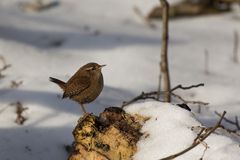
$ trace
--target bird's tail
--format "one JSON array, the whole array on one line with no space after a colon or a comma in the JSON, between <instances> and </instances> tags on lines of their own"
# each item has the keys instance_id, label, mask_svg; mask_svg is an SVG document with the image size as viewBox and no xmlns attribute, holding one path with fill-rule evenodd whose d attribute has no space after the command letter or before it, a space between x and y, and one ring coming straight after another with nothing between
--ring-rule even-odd
<instances>
[{"instance_id":1,"label":"bird's tail","mask_svg":"<svg viewBox=\"0 0 240 160\"><path fill-rule=\"evenodd\" d=\"M55 83L61 88L62 88L64 91L66 87L66 83L58 79L51 77L49 77L49 80L54 83Z\"/></svg>"}]
</instances>

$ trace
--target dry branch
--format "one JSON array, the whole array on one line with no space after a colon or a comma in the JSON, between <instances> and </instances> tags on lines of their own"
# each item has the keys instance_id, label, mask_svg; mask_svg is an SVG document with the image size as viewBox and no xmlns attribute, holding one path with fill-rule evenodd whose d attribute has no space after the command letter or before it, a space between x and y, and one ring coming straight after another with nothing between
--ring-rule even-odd
<instances>
[{"instance_id":1,"label":"dry branch","mask_svg":"<svg viewBox=\"0 0 240 160\"><path fill-rule=\"evenodd\" d=\"M200 84L188 86L187 87L183 87L181 84L176 86L170 90L172 91L170 92L176 91L174 90L181 89L186 90L199 87L202 86L204 86L204 83L200 83Z\"/></svg>"},{"instance_id":2,"label":"dry branch","mask_svg":"<svg viewBox=\"0 0 240 160\"><path fill-rule=\"evenodd\" d=\"M168 32L168 23L169 9L169 5L167 1L165 0L160 0L160 2L162 6L163 10L162 11L162 27L163 25L162 32L162 36L161 49L160 60L161 58L160 64L161 78L163 79L159 80L159 83L163 83L162 84L158 86L161 86L162 91L169 92L170 92L170 78L168 64L168 38L169 40ZM169 102L171 101L171 97L170 94L165 94L163 99L164 99L165 102Z\"/></svg>"},{"instance_id":3,"label":"dry branch","mask_svg":"<svg viewBox=\"0 0 240 160\"><path fill-rule=\"evenodd\" d=\"M151 99L158 100L158 98L154 97L159 94L157 91L152 91L154 92L149 92L147 93L143 92L138 96L129 101L124 101L122 105L122 108L139 100Z\"/></svg>"},{"instance_id":4,"label":"dry branch","mask_svg":"<svg viewBox=\"0 0 240 160\"><path fill-rule=\"evenodd\" d=\"M147 26L148 26L152 29L156 29L156 25L153 23L151 21L148 17L145 17L141 10L136 6L134 6L133 9L134 13L142 20L145 22Z\"/></svg>"},{"instance_id":5,"label":"dry branch","mask_svg":"<svg viewBox=\"0 0 240 160\"><path fill-rule=\"evenodd\" d=\"M226 111L224 111L221 116L219 120L215 126L210 128L202 129L198 135L197 134L197 138L196 138L191 146L185 149L180 152L164 158L158 159L161 160L172 160L177 157L182 155L194 148L201 143L209 136L218 128L221 126L221 123L226 113Z\"/></svg>"},{"instance_id":6,"label":"dry branch","mask_svg":"<svg viewBox=\"0 0 240 160\"><path fill-rule=\"evenodd\" d=\"M238 32L236 31L234 31L234 36L233 51L233 61L234 63L238 63L239 62L238 57L238 53L239 43L239 39Z\"/></svg>"},{"instance_id":7,"label":"dry branch","mask_svg":"<svg viewBox=\"0 0 240 160\"><path fill-rule=\"evenodd\" d=\"M171 95L177 98L183 102L183 103L188 104L195 104L204 105L205 106L209 104L210 103L199 101L191 101L183 99L182 97L174 93L171 93Z\"/></svg>"},{"instance_id":8,"label":"dry branch","mask_svg":"<svg viewBox=\"0 0 240 160\"><path fill-rule=\"evenodd\" d=\"M22 80L18 81L12 80L11 83L10 88L17 88L24 83L23 82Z\"/></svg>"},{"instance_id":9,"label":"dry branch","mask_svg":"<svg viewBox=\"0 0 240 160\"><path fill-rule=\"evenodd\" d=\"M0 69L0 78L2 78L6 76L1 73L6 70L10 67L11 67L11 65L6 63L6 61L4 57L0 55L0 60L2 63L2 67Z\"/></svg>"},{"instance_id":10,"label":"dry branch","mask_svg":"<svg viewBox=\"0 0 240 160\"><path fill-rule=\"evenodd\" d=\"M206 105L210 104L205 102L199 101L189 101L184 99L180 96L172 92L178 89L182 89L185 90L195 88L202 86L204 86L203 82L202 84L201 82L200 84L188 86L186 87L181 86L183 85L178 85L172 89L171 88L170 92L166 92L162 91L162 92L157 91L147 92L148 93L143 92L139 95L131 100L126 102L126 101L123 102L122 107L123 108L128 105L133 103L139 100L152 99L159 101L160 101L158 96L161 94L164 95L166 94L171 95L181 100L183 103L188 104L197 104L202 105Z\"/></svg>"},{"instance_id":11,"label":"dry branch","mask_svg":"<svg viewBox=\"0 0 240 160\"><path fill-rule=\"evenodd\" d=\"M204 73L207 75L209 75L209 53L207 49L205 49L204 54L204 66L205 68Z\"/></svg>"},{"instance_id":12,"label":"dry branch","mask_svg":"<svg viewBox=\"0 0 240 160\"><path fill-rule=\"evenodd\" d=\"M219 128L221 128L226 131L230 134L233 134L239 137L240 137L240 135L239 130L234 130L227 128L222 125L220 125Z\"/></svg>"},{"instance_id":13,"label":"dry branch","mask_svg":"<svg viewBox=\"0 0 240 160\"><path fill-rule=\"evenodd\" d=\"M16 106L16 112L17 116L15 122L19 125L23 125L24 123L27 119L27 118L22 115L24 111L28 109L27 107L23 107L22 103L21 102L18 102L10 104L13 106Z\"/></svg>"},{"instance_id":14,"label":"dry branch","mask_svg":"<svg viewBox=\"0 0 240 160\"><path fill-rule=\"evenodd\" d=\"M206 152L209 147L206 143L203 143L203 144L205 148L201 157L199 160L203 160L203 158Z\"/></svg>"},{"instance_id":15,"label":"dry branch","mask_svg":"<svg viewBox=\"0 0 240 160\"><path fill-rule=\"evenodd\" d=\"M239 123L238 118L239 117L235 116L235 121L233 121L225 117L224 116L224 121L226 121L228 123L236 126L237 130L240 130L240 126ZM221 116L221 114L216 111L214 112L217 116Z\"/></svg>"}]
</instances>

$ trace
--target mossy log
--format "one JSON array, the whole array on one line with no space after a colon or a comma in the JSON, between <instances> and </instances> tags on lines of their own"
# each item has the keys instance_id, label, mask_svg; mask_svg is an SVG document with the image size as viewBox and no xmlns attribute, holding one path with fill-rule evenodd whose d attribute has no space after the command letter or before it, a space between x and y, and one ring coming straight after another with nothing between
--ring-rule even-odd
<instances>
[{"instance_id":1,"label":"mossy log","mask_svg":"<svg viewBox=\"0 0 240 160\"><path fill-rule=\"evenodd\" d=\"M171 5L169 9L169 16L170 18L189 17L196 16L213 14L217 14L231 11L231 3L218 0L200 0L196 1L192 0L184 0L184 1ZM162 17L162 8L161 6L157 6L153 8L148 15L147 18L151 19L160 18Z\"/></svg>"},{"instance_id":2,"label":"mossy log","mask_svg":"<svg viewBox=\"0 0 240 160\"><path fill-rule=\"evenodd\" d=\"M58 1L44 2L41 0L35 0L37 1L29 2L21 2L20 1L19 6L23 11L28 12L38 12L50 9L55 7L59 5L61 3Z\"/></svg>"},{"instance_id":3,"label":"mossy log","mask_svg":"<svg viewBox=\"0 0 240 160\"><path fill-rule=\"evenodd\" d=\"M140 130L143 124L148 118L137 115L132 115L128 114L120 108L114 107L109 107L102 113L98 117L91 114L86 114L81 118L80 118L76 127L73 132L73 134L75 141L73 144L73 150L69 157L69 160L131 160L133 155L137 150L136 144L140 138L144 134L140 132Z\"/></svg>"}]
</instances>

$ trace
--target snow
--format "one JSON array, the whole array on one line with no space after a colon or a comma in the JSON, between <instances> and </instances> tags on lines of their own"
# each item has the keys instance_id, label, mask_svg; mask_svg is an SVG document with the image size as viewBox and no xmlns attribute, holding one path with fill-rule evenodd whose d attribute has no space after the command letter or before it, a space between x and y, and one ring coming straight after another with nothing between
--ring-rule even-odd
<instances>
[{"instance_id":1,"label":"snow","mask_svg":"<svg viewBox=\"0 0 240 160\"><path fill-rule=\"evenodd\" d=\"M188 111L174 105L168 103L164 103L153 101L146 101L148 102L137 103L129 106L125 109L128 113L133 114L139 114L148 117L152 117L144 125L141 131L146 134L150 134L147 138L143 138L137 143L138 151L134 156L134 160L155 160L166 157L173 154L177 153L185 149L191 145L196 137L197 137L197 133L191 130L192 127L202 126L200 122L196 120L194 114ZM237 160L240 156L239 148L239 144L224 136L220 134L211 134L205 141L209 147L204 155L203 159L210 160L217 160L215 159L224 160ZM195 159L199 159L201 158L205 148L204 145L200 144L195 148L180 157L176 158L178 160Z\"/></svg>"},{"instance_id":2,"label":"snow","mask_svg":"<svg viewBox=\"0 0 240 160\"><path fill-rule=\"evenodd\" d=\"M94 102L87 105L87 111L97 114L109 106L121 106L123 101L129 100L144 91L151 91L156 90L158 84L161 35L161 26L159 21L153 22L158 27L154 30L148 27L133 11L133 7L137 6L145 15L154 5L159 4L158 0L149 1L145 0L120 1L106 0L62 0L59 6L42 12L24 12L18 8L19 2L27 2L23 0L1 0L0 5L0 53L12 67L3 72L7 77L0 79L0 159L22 159L27 160L38 159L66 159L67 155L63 145L70 145L73 140L71 133L82 113L78 104L67 99L60 99L61 91L58 86L49 82L48 77L52 76L66 81L79 67L89 62L95 62L108 65L103 70L105 85L102 93ZM154 116L171 114L176 116L160 116L157 118L167 123L157 126L174 130L176 138L162 139L163 143L156 144L162 147L156 155L160 157L168 154L169 147L174 146L172 153L190 145L196 134L191 132L188 127L199 124L210 126L214 125L218 118L214 113L215 109L219 112L227 111L226 117L233 120L235 116L240 115L240 87L240 65L232 62L233 30L239 31L240 26L238 12L220 15L170 21L170 33L169 56L172 87L179 84L186 86L205 82L205 86L186 91L179 90L175 92L188 100L198 100L211 103L208 107L204 107L199 115L195 106L190 106L195 116L179 108L165 109L161 106ZM213 145L207 152L205 158L212 159L215 150L217 159L227 156L239 154L239 149L235 151L235 143L239 143L239 138L225 133L225 137L213 135L205 141L210 144L214 144L219 141L219 145ZM10 104L18 101L22 102L23 106L29 108L23 113L28 119L21 127L14 122L16 118L15 107ZM204 49L209 50L209 75L204 74ZM194 159L201 157L203 148L200 144L199 147L190 152ZM24 82L16 89L10 87L12 80ZM150 102L148 107L143 104L135 104L153 109L158 105ZM161 131L161 135L171 137L165 129ZM234 129L236 127L224 122L225 126ZM152 115L149 109L145 109L144 114ZM63 45L54 46L59 40ZM152 149L151 142L145 142ZM175 98L173 103L180 103ZM179 146L175 143L179 141Z\"/></svg>"}]
</instances>

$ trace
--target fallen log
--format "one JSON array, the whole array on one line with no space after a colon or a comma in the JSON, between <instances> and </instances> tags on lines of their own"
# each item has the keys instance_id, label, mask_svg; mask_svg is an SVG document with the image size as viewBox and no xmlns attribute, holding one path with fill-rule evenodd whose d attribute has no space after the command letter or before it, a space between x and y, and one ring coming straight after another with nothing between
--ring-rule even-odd
<instances>
[{"instance_id":1,"label":"fallen log","mask_svg":"<svg viewBox=\"0 0 240 160\"><path fill-rule=\"evenodd\" d=\"M216 14L223 13L231 11L231 4L234 3L239 3L239 0L233 0L230 2L226 0L201 0L197 1L189 0L184 0L184 1L171 5L169 9L169 17L171 18L190 17L204 15ZM162 16L162 6L157 6L153 8L147 16L148 19L152 19L161 18Z\"/></svg>"}]
</instances>

